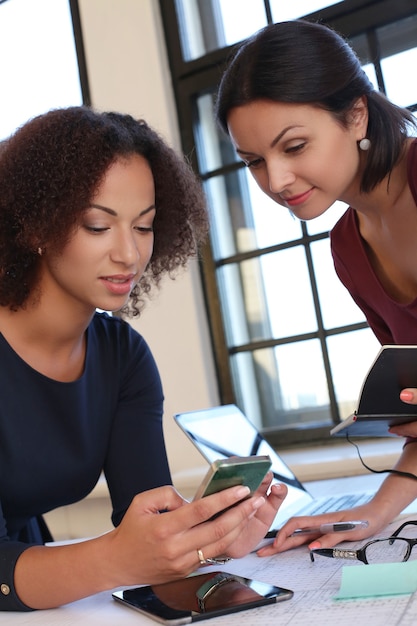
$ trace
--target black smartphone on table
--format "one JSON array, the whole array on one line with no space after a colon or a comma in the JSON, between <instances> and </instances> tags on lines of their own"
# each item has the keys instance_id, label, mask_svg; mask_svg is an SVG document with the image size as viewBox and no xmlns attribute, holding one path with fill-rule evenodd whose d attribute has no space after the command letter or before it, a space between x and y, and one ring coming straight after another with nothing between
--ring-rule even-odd
<instances>
[{"instance_id":1,"label":"black smartphone on table","mask_svg":"<svg viewBox=\"0 0 417 626\"><path fill-rule=\"evenodd\" d=\"M273 585L222 571L216 571L203 574L193 574L186 578L166 583L113 592L112 596L117 601L136 610L162 624L173 626L177 626L270 604L290 599L293 595L293 591Z\"/></svg>"}]
</instances>

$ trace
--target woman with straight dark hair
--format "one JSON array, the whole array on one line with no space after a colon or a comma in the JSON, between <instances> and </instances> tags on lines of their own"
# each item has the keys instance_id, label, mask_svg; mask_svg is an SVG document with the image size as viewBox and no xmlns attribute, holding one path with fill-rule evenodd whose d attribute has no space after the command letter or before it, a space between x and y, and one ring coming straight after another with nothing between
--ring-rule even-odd
<instances>
[{"instance_id":1,"label":"woman with straight dark hair","mask_svg":"<svg viewBox=\"0 0 417 626\"><path fill-rule=\"evenodd\" d=\"M354 52L345 39L326 26L301 20L269 25L241 44L232 58L221 80L216 101L216 118L264 193L301 220L309 220L321 215L338 199L349 207L331 231L331 248L337 274L365 315L380 344L417 344L417 141L412 135L417 123L409 110L398 107L374 89ZM309 548L328 547L346 539L356 540L374 534L385 526L409 503L417 497L417 481L403 476L405 472L417 477L417 422L390 429L393 434L408 437L402 454L395 468L369 503L348 511L321 515L314 518L314 524L352 519L367 519L370 525L366 530L317 536ZM263 548L258 554L266 555L300 545L306 538L290 538L294 529L312 525L312 518L300 517L291 520L284 526L273 545ZM417 404L417 379L415 388L402 390L400 396L405 403Z\"/></svg>"}]
</instances>

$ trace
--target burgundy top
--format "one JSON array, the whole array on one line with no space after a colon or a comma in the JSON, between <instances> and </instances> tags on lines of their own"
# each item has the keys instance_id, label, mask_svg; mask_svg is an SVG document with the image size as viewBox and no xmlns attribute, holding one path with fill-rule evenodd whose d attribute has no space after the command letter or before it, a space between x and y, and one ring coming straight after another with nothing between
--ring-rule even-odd
<instances>
[{"instance_id":1,"label":"burgundy top","mask_svg":"<svg viewBox=\"0 0 417 626\"><path fill-rule=\"evenodd\" d=\"M369 325L382 345L391 344L417 344L417 296L411 303L405 304L398 303L387 294L376 275L371 265L367 255L364 243L359 231L356 212L349 207L330 232L331 246L336 272L341 280L365 315ZM417 208L417 139L415 139L409 149L407 169L410 188Z\"/></svg>"}]
</instances>

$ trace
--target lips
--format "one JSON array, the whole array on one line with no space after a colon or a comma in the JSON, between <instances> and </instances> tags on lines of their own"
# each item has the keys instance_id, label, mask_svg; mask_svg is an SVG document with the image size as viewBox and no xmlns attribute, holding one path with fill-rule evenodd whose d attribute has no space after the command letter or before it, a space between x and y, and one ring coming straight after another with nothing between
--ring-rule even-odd
<instances>
[{"instance_id":1,"label":"lips","mask_svg":"<svg viewBox=\"0 0 417 626\"><path fill-rule=\"evenodd\" d=\"M118 295L125 295L129 293L133 289L135 282L135 274L130 274L126 276L122 275L118 275L104 276L100 278L100 279L105 286L107 290L113 294Z\"/></svg>"},{"instance_id":2,"label":"lips","mask_svg":"<svg viewBox=\"0 0 417 626\"><path fill-rule=\"evenodd\" d=\"M301 204L305 202L309 199L312 194L314 190L314 187L311 188L305 192L289 197L285 197L281 196L283 200L287 205L292 206L296 206Z\"/></svg>"},{"instance_id":3,"label":"lips","mask_svg":"<svg viewBox=\"0 0 417 626\"><path fill-rule=\"evenodd\" d=\"M111 282L118 283L120 284L128 282L131 279L124 278L106 277L105 280L107 280Z\"/></svg>"}]
</instances>

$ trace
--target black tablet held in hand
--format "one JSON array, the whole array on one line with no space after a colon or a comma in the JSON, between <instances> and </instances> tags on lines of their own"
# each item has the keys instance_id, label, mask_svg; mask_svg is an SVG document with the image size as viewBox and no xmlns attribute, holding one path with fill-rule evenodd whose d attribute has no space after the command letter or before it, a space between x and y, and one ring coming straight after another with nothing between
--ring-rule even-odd
<instances>
[{"instance_id":1,"label":"black tablet held in hand","mask_svg":"<svg viewBox=\"0 0 417 626\"><path fill-rule=\"evenodd\" d=\"M290 599L293 595L293 591L222 571L216 571L202 574L194 574L186 578L166 583L113 592L113 598L162 624L174 626L196 622L201 620L241 611Z\"/></svg>"},{"instance_id":2,"label":"black tablet held in hand","mask_svg":"<svg viewBox=\"0 0 417 626\"><path fill-rule=\"evenodd\" d=\"M402 402L399 396L403 388L417 388L417 345L387 345L382 347L363 382L356 411L330 431L331 435L339 436L388 437L392 436L388 429L392 426L417 421L417 405L413 405Z\"/></svg>"}]
</instances>

